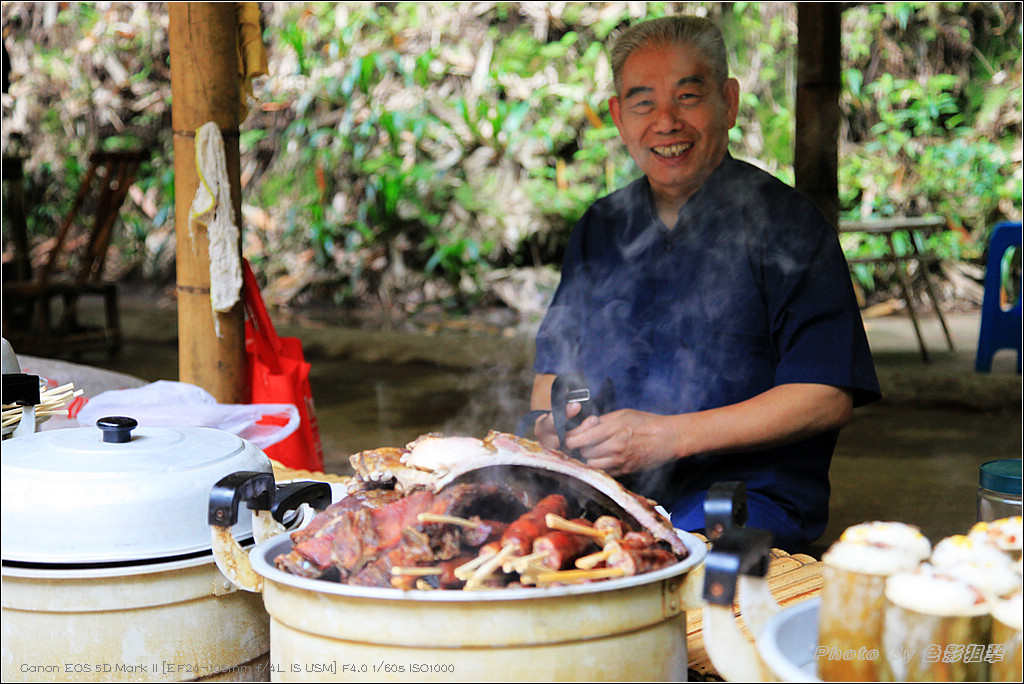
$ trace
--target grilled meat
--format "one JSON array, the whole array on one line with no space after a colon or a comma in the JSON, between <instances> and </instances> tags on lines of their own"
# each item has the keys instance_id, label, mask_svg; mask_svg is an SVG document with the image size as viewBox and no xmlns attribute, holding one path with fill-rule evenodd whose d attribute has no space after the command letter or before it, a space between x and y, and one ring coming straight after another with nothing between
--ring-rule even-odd
<instances>
[{"instance_id":1,"label":"grilled meat","mask_svg":"<svg viewBox=\"0 0 1024 684\"><path fill-rule=\"evenodd\" d=\"M604 564L633 574L675 563L688 554L669 522L648 500L635 496L605 474L534 442L494 431L483 440L425 435L404 448L387 448L361 452L351 458L359 487L316 517L305 529L292 533L293 549L275 559L277 567L292 574L365 586L411 588L485 588L518 584L516 573L527 572L526 583L541 566L556 571L569 569L578 559L588 567ZM512 575L504 559L519 559ZM570 512L583 518L565 520Z\"/></svg>"},{"instance_id":2,"label":"grilled meat","mask_svg":"<svg viewBox=\"0 0 1024 684\"><path fill-rule=\"evenodd\" d=\"M463 546L478 546L504 533L505 524L494 520L471 519L477 526L469 527L445 523L422 522L419 515L426 513L459 517L469 513L505 516L510 511L521 512L521 504L498 487L465 484L452 487L438 494L421 489L405 496L395 493L389 504L378 505L389 498L381 495L367 495L350 502L346 499L330 507L314 519L306 529L293 535L295 542L292 551L274 560L280 569L306 577L323 578L333 569L342 580L370 586L392 586L387 572L392 565L403 566L431 560L445 560L456 556ZM380 562L379 571L363 570L385 556L392 560ZM384 577L389 580L383 584L373 584ZM409 557L394 562L403 552ZM405 553L400 548L410 546Z\"/></svg>"},{"instance_id":3,"label":"grilled meat","mask_svg":"<svg viewBox=\"0 0 1024 684\"><path fill-rule=\"evenodd\" d=\"M561 477L566 486L579 491L581 497L600 497L608 509L619 511L659 539L665 541L679 557L684 558L688 553L668 518L656 510L654 503L627 490L612 477L601 471L542 446L538 443L501 432L491 432L483 441L495 448L494 454L457 463L435 486L440 489L464 478L496 467L506 472L512 468L539 470L553 477Z\"/></svg>"},{"instance_id":4,"label":"grilled meat","mask_svg":"<svg viewBox=\"0 0 1024 684\"><path fill-rule=\"evenodd\" d=\"M548 513L553 513L560 516L565 516L568 508L568 503L564 496L555 494L545 498L532 510L524 514L509 526L501 538L502 546L513 546L515 555L524 555L531 552L534 540L549 531L545 519Z\"/></svg>"},{"instance_id":5,"label":"grilled meat","mask_svg":"<svg viewBox=\"0 0 1024 684\"><path fill-rule=\"evenodd\" d=\"M593 537L563 531L553 530L535 539L533 546L533 553L546 553L543 558L538 559L537 564L553 570L567 569L573 567L574 560L597 549Z\"/></svg>"}]
</instances>

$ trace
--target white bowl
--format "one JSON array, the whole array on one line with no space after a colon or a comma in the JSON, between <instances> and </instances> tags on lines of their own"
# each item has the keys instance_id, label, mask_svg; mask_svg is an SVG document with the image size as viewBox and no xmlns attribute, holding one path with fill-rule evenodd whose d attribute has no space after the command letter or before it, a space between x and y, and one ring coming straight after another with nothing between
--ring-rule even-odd
<instances>
[{"instance_id":1,"label":"white bowl","mask_svg":"<svg viewBox=\"0 0 1024 684\"><path fill-rule=\"evenodd\" d=\"M816 653L818 646L818 624L821 599L813 597L783 610L770 618L757 641L757 646L762 658L779 680L786 682L821 682L817 675Z\"/></svg>"}]
</instances>

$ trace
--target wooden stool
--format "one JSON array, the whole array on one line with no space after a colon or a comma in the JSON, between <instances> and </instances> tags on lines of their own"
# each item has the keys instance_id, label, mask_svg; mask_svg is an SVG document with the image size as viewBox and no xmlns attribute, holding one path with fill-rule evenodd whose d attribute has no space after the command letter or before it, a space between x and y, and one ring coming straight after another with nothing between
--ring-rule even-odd
<instances>
[{"instance_id":1,"label":"wooden stool","mask_svg":"<svg viewBox=\"0 0 1024 684\"><path fill-rule=\"evenodd\" d=\"M72 208L60 227L46 262L34 280L3 283L3 327L5 335L18 351L35 355L76 353L92 349L105 349L112 356L119 351L121 343L116 283L101 280L104 263L115 223L125 198L141 164L149 155L145 152L94 152ZM70 230L91 194L95 199L92 224L78 258L77 271L63 277L58 274L63 261L68 259ZM104 305L104 325L99 328L86 328L79 323L77 313L79 299L87 294L102 297ZM58 318L52 305L54 300L60 300L62 306Z\"/></svg>"}]
</instances>

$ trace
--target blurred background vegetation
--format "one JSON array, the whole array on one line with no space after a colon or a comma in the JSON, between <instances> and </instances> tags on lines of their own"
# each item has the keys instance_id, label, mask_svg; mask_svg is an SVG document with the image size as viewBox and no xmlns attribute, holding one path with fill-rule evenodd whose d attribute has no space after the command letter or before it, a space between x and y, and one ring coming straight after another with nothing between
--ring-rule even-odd
<instances>
[{"instance_id":1,"label":"blurred background vegetation","mask_svg":"<svg viewBox=\"0 0 1024 684\"><path fill-rule=\"evenodd\" d=\"M742 95L738 125L732 130L732 153L792 182L797 11L793 3L589 3L433 2L429 3L261 3L271 74L256 81L253 105L241 131L244 251L265 283L267 300L280 306L330 305L335 311L376 309L403 315L429 310L455 312L497 306L535 320L555 285L562 250L575 221L592 201L637 176L607 112L611 83L606 44L622 28L645 17L684 12L710 16L722 26ZM1022 174L1021 4L1008 2L850 3L844 14L840 200L845 219L941 213L949 227L930 244L942 255L943 307L978 304L983 251L996 221L1021 218ZM166 286L174 281L173 172L166 6L162 3L3 3L3 37L11 69L11 86L3 101L3 154L24 156L29 223L37 262L74 198L89 152L98 147L145 147L152 153L122 211L123 224L108 263L108 275ZM890 300L897 288L891 274L864 264L853 273L869 302ZM849 256L875 255L881 245L865 240L843 243Z\"/></svg>"}]
</instances>

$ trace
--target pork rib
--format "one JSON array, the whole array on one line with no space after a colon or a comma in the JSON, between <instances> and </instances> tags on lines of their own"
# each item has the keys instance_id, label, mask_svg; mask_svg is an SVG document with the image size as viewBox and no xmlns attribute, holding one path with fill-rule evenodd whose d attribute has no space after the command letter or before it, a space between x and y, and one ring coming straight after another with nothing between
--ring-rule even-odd
<instances>
[{"instance_id":1,"label":"pork rib","mask_svg":"<svg viewBox=\"0 0 1024 684\"><path fill-rule=\"evenodd\" d=\"M460 461L442 478L435 485L435 491L441 491L464 476L491 468L518 467L540 470L555 477L560 475L569 482L576 481L603 495L612 502L635 522L637 527L651 533L654 537L667 543L680 559L688 556L688 549L676 533L669 519L655 509L653 502L629 491L608 474L543 446L536 442L493 430L483 441L495 450L488 454Z\"/></svg>"}]
</instances>

